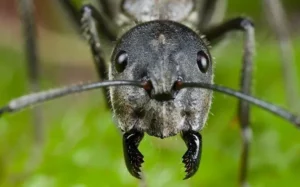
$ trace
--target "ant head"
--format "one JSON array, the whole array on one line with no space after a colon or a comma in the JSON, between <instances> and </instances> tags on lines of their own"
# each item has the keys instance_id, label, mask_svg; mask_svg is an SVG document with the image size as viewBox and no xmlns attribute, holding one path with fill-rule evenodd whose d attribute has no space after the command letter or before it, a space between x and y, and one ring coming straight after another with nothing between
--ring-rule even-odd
<instances>
[{"instance_id":1,"label":"ant head","mask_svg":"<svg viewBox=\"0 0 300 187\"><path fill-rule=\"evenodd\" d=\"M213 75L212 59L207 46L204 42L194 31L183 25L169 21L153 21L136 26L123 35L117 44L112 55L109 75L111 79L139 80L144 82L144 90L132 87L123 87L111 88L110 92L113 108L115 110L117 119L121 128L125 131L135 128L145 131L154 136L165 137L176 134L181 131L190 129L195 130L200 130L205 122L210 107L211 99L211 91L199 89L181 89L181 82L197 82L212 83Z\"/></svg>"}]
</instances>

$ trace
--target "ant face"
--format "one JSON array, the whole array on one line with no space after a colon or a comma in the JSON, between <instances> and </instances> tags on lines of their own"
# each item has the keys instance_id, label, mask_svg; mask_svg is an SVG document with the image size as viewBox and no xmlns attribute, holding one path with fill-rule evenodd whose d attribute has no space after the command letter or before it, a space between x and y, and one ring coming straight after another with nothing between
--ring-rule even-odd
<instances>
[{"instance_id":1,"label":"ant face","mask_svg":"<svg viewBox=\"0 0 300 187\"><path fill-rule=\"evenodd\" d=\"M110 71L110 79L115 80L140 80L145 82L144 90L139 88L131 87L119 87L111 88L110 95L115 113L121 129L126 132L134 128L151 135L163 138L174 135L182 131L191 130L197 131L201 129L206 121L211 101L212 95L211 91L202 89L180 89L180 82L185 81L211 83L213 79L211 58L207 46L195 32L188 28L180 24L169 21L155 21L142 24L132 29L121 38L113 53Z\"/></svg>"},{"instance_id":2,"label":"ant face","mask_svg":"<svg viewBox=\"0 0 300 187\"><path fill-rule=\"evenodd\" d=\"M118 122L119 127L123 132L122 144L126 167L132 176L143 180L143 174L141 169L144 158L138 147L144 136L144 132L157 137L163 138L174 135L180 132L182 138L186 145L187 149L182 158L186 174L184 179L188 179L197 173L201 159L202 149L202 137L199 131L203 128L209 111L212 98L212 90L224 93L240 99L238 107L237 120L240 124L243 144L239 182L241 187L247 185L247 174L249 145L251 141L250 102L287 120L299 128L300 124L300 117L274 105L251 96L253 57L255 50L255 31L253 22L247 17L238 17L221 22L226 6L226 1L210 0L195 1L191 0L163 0L159 1L131 0L114 1L104 0L96 1L101 6L97 8L85 2L81 6L73 1L67 0L59 1L89 44L99 78L107 81L79 84L26 95L12 100L6 105L0 108L0 116L5 113L12 113L36 104L67 95L104 87L105 94L109 89L110 95L106 104L112 107L112 111ZM244 45L240 86L239 92L229 88L212 84L213 80L213 74L212 59L207 46L198 34L183 24L195 29L201 30L207 41L216 46L227 34L238 31L244 33ZM33 17L33 10L28 0L20 1L20 11L24 24L24 36L26 36L26 49L31 85L37 85L38 63ZM264 12L269 12L269 17L278 32L278 39L284 39L281 43L289 44L287 35L281 36L280 31L285 28L284 14L280 16L278 3L265 1L266 8L271 7ZM289 45L285 45L285 50L282 46L283 58L285 70L286 80L293 80L295 76L287 64L292 55L289 51ZM109 72L107 70L103 39L111 42L118 41L112 55ZM294 93L289 101L297 101L295 94L296 86L287 81L287 88L295 87ZM134 26L118 40L119 31ZM36 120L34 126L38 127L40 120ZM36 128L34 132L39 132L41 128ZM34 117L38 119L39 113Z\"/></svg>"}]
</instances>

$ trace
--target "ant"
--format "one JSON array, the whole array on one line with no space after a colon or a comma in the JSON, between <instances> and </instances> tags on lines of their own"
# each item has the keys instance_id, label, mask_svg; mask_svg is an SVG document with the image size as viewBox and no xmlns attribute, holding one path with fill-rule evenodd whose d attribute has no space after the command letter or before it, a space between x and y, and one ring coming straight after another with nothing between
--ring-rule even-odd
<instances>
[{"instance_id":1,"label":"ant","mask_svg":"<svg viewBox=\"0 0 300 187\"><path fill-rule=\"evenodd\" d=\"M238 116L243 136L243 152L240 182L245 185L246 181L247 156L251 130L249 126L250 110L250 104L254 104L279 116L294 124L298 129L300 125L300 118L279 107L251 96L251 91L254 47L255 47L254 26L253 22L247 17L238 17L214 26L209 25L219 1L204 0L201 9L194 0L171 1L143 1L123 0L121 4L121 12L114 12L108 1L99 1L103 11L98 11L92 4L85 4L79 9L69 0L59 1L80 30L89 44L99 78L106 81L80 84L26 95L11 101L4 107L0 109L0 114L16 112L26 107L59 97L103 87L105 94L108 94L107 106L112 109L119 128L123 134L123 147L126 166L131 175L137 178L141 178L141 166L144 161L143 154L137 149L145 133L154 137L165 138L179 134L186 144L187 149L182 158L186 171L185 179L192 177L198 170L201 158L202 144L202 137L199 132L203 129L209 113L212 100L212 91L218 91L239 98ZM214 61L210 52L210 44L216 44L224 38L226 34L235 31L243 32L245 37L244 46L243 66L241 74L240 91L236 91L231 89L213 84L214 66ZM108 69L101 43L102 36L111 41L117 41L112 53ZM122 28L126 28L126 32L120 35L116 32Z\"/></svg>"}]
</instances>

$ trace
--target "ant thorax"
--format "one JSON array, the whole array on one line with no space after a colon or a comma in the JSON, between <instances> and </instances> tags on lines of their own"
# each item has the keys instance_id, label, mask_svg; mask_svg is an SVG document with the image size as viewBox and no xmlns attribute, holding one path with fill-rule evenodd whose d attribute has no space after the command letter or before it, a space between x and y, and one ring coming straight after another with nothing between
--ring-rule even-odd
<instances>
[{"instance_id":1,"label":"ant thorax","mask_svg":"<svg viewBox=\"0 0 300 187\"><path fill-rule=\"evenodd\" d=\"M124 0L123 4L122 6L125 13L131 17L132 17L140 22L144 22L154 20L170 20L180 22L185 19L190 15L193 10L195 5L193 0L163 0L157 1L151 0Z\"/></svg>"}]
</instances>

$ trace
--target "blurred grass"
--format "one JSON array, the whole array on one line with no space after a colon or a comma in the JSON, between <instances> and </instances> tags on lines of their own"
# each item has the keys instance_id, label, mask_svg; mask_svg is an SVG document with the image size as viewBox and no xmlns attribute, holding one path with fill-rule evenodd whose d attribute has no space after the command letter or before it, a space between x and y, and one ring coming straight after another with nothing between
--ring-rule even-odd
<instances>
[{"instance_id":1,"label":"blurred grass","mask_svg":"<svg viewBox=\"0 0 300 187\"><path fill-rule=\"evenodd\" d=\"M46 127L46 145L43 151L43 161L32 174L24 178L20 177L26 167L26 163L31 152L33 130L31 125L30 110L11 115L6 115L0 119L0 185L6 187L13 186L36 187L69 186L73 187L106 186L138 186L138 181L127 172L123 159L121 136L112 121L110 112L104 108L104 101L101 91L94 91L57 100L43 105ZM184 172L181 158L186 149L183 141L178 136L162 140L147 136L141 144L141 150L145 157L144 169L147 183L150 187L155 186L236 186L238 173L240 149L240 137L238 125L233 122L236 110L237 100L215 93L210 119L206 127L202 132L204 144L201 165L198 173L191 180L183 181ZM300 186L300 138L299 131L290 124L266 112L254 107L252 111L253 140L251 148L249 175L250 184L255 187L266 186ZM254 91L255 95L268 101L284 106L285 98L277 43L273 41L264 39L263 34L258 37ZM27 87L26 71L23 62L24 56L8 47L0 47L0 103L1 107L11 99L28 92ZM216 58L216 71L215 82L224 85L237 89L239 82L239 75L242 53L242 43L238 38L213 53ZM56 77L59 66L54 67L49 63L43 66L42 84L44 88L50 88L61 84ZM298 59L300 59L300 38L294 38L294 49ZM298 73L300 71L300 66L297 62ZM294 102L299 106L299 100ZM68 71L67 67L62 71Z\"/></svg>"}]
</instances>

